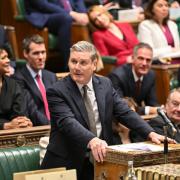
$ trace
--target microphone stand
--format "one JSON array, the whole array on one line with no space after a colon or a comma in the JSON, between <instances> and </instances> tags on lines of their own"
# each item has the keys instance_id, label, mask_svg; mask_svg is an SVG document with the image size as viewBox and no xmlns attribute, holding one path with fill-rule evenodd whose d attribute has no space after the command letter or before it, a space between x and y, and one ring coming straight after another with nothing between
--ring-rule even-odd
<instances>
[{"instance_id":1,"label":"microphone stand","mask_svg":"<svg viewBox=\"0 0 180 180\"><path fill-rule=\"evenodd\" d=\"M165 164L169 163L168 162L168 146L167 133L168 126L166 125L167 126L163 126L165 138L164 141L164 156Z\"/></svg>"}]
</instances>

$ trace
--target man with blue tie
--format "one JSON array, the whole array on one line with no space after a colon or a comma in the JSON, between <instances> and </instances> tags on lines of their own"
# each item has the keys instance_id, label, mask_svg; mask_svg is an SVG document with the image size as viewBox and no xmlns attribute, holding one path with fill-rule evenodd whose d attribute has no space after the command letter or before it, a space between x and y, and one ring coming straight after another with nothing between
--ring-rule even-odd
<instances>
[{"instance_id":1,"label":"man with blue tie","mask_svg":"<svg viewBox=\"0 0 180 180\"><path fill-rule=\"evenodd\" d=\"M69 55L70 44L71 36L71 25L73 21L79 23L77 24L86 25L88 22L88 18L86 14L86 9L83 0L37 0L27 0L29 1L24 1L26 13L26 19L33 25L39 28L49 27L48 28L48 30L52 33L58 36L58 43L57 47L60 51L63 57L64 66L64 70L66 70L67 62Z\"/></svg>"}]
</instances>

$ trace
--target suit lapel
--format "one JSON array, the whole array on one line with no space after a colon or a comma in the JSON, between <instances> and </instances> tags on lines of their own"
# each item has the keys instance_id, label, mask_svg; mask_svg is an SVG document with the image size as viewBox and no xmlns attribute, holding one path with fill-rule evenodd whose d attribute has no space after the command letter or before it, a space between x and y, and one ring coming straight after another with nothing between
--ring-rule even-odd
<instances>
[{"instance_id":1,"label":"suit lapel","mask_svg":"<svg viewBox=\"0 0 180 180\"><path fill-rule=\"evenodd\" d=\"M30 91L34 92L31 94L33 94L42 101L43 101L42 98L41 94L35 82L34 81L34 80L29 71L26 66L24 70L22 68L22 73L24 77L25 81L26 79L27 85L28 86L29 86Z\"/></svg>"},{"instance_id":2,"label":"suit lapel","mask_svg":"<svg viewBox=\"0 0 180 180\"><path fill-rule=\"evenodd\" d=\"M94 76L93 79L93 86L95 93L97 104L98 106L99 118L102 125L102 127L104 123L103 122L105 118L105 97L104 88L102 84L96 76Z\"/></svg>"},{"instance_id":3,"label":"suit lapel","mask_svg":"<svg viewBox=\"0 0 180 180\"><path fill-rule=\"evenodd\" d=\"M49 80L47 79L48 77L46 75L44 70L42 70L42 80L46 90L49 85Z\"/></svg>"},{"instance_id":4,"label":"suit lapel","mask_svg":"<svg viewBox=\"0 0 180 180\"><path fill-rule=\"evenodd\" d=\"M128 67L128 71L127 76L128 74L127 81L129 85L128 86L128 87L129 90L127 90L131 92L128 94L131 94L135 96L135 92L136 86L133 74L132 70L132 66L129 65Z\"/></svg>"},{"instance_id":5,"label":"suit lapel","mask_svg":"<svg viewBox=\"0 0 180 180\"><path fill-rule=\"evenodd\" d=\"M81 94L75 82L71 79L70 74L67 78L68 81L67 82L68 91L74 102L79 110L79 111L81 114L83 118L87 124L88 128L89 126L88 117L85 107L83 99Z\"/></svg>"}]
</instances>

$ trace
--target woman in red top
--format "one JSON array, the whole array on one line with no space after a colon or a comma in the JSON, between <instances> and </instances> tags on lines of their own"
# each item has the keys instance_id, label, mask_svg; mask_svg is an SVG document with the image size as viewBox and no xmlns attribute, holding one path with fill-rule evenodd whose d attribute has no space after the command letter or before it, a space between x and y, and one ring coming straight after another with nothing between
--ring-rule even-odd
<instances>
[{"instance_id":1,"label":"woman in red top","mask_svg":"<svg viewBox=\"0 0 180 180\"><path fill-rule=\"evenodd\" d=\"M131 57L133 49L133 48L137 43L138 45L138 40L130 24L126 23L115 22L112 17L106 9L102 6L93 6L89 9L88 13L89 19L93 26L95 26L96 30L92 34L92 36L93 42L96 47L102 56L113 56L117 57L117 65L121 65L127 62L131 62Z\"/></svg>"}]
</instances>

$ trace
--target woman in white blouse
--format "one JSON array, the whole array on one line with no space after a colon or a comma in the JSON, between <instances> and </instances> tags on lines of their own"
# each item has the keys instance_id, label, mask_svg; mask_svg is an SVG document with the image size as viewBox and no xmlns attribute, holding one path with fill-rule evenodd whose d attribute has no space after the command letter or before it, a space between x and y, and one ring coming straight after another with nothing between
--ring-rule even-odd
<instances>
[{"instance_id":1,"label":"woman in white blouse","mask_svg":"<svg viewBox=\"0 0 180 180\"><path fill-rule=\"evenodd\" d=\"M141 22L138 28L138 37L141 42L143 42L147 43L152 46L152 47L154 51L154 58L159 58L163 56L167 56L165 55L172 52L180 51L180 37L179 37L177 25L173 21L169 19L169 7L168 0L153 0L149 2L145 11L145 20Z\"/></svg>"}]
</instances>

